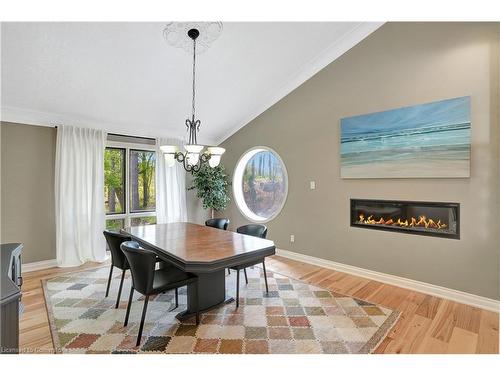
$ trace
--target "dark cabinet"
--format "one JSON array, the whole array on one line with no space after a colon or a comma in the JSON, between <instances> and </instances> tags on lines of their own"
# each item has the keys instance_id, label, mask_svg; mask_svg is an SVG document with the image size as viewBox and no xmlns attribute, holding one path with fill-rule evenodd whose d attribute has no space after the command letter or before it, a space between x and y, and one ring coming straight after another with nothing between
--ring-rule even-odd
<instances>
[{"instance_id":1,"label":"dark cabinet","mask_svg":"<svg viewBox=\"0 0 500 375\"><path fill-rule=\"evenodd\" d=\"M9 353L18 353L19 349L19 320L22 309L21 301L21 287L22 283L21 268L21 256L22 244L16 243L11 243L7 244L1 244L0 259L0 323L0 351L2 354Z\"/></svg>"}]
</instances>

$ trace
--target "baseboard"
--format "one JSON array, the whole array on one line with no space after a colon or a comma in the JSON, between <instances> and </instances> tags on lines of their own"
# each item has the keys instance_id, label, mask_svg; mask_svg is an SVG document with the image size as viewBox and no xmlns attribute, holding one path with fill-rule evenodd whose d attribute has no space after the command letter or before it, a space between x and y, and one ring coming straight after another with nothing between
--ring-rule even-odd
<instances>
[{"instance_id":1,"label":"baseboard","mask_svg":"<svg viewBox=\"0 0 500 375\"><path fill-rule=\"evenodd\" d=\"M448 288L406 278L383 273L340 263L315 257L280 249L276 249L276 255L306 263L323 267L365 278L408 289L431 295L495 312L500 312L500 301Z\"/></svg>"},{"instance_id":2,"label":"baseboard","mask_svg":"<svg viewBox=\"0 0 500 375\"><path fill-rule=\"evenodd\" d=\"M56 259L49 259L51 260L47 260L36 262L22 264L22 273L36 271L50 268L57 267L57 263Z\"/></svg>"}]
</instances>

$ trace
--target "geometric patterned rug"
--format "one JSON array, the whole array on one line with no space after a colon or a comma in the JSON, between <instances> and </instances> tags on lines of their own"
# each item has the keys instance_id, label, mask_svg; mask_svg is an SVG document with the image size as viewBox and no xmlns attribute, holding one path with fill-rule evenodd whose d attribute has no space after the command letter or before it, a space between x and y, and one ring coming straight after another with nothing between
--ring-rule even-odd
<instances>
[{"instance_id":1,"label":"geometric patterned rug","mask_svg":"<svg viewBox=\"0 0 500 375\"><path fill-rule=\"evenodd\" d=\"M181 323L174 316L185 308L186 298L186 288L179 288L179 308L172 312L167 311L173 306L173 291L150 298L141 346L135 345L143 304L143 297L135 292L128 327L122 327L131 283L129 270L125 279L119 309L114 309L121 271L114 274L108 299L104 297L110 266L60 276L43 281L45 298L55 351L61 353L250 353L256 354L275 353L305 354L367 353L374 351L396 322L400 314L396 311L352 297L342 295L272 272L268 272L269 295L266 295L262 270L257 267L247 269L249 282L246 286L242 273L240 280L240 307L236 309L234 302L202 314L200 325L196 326L194 320ZM226 279L227 294L234 297L236 276L234 270Z\"/></svg>"}]
</instances>

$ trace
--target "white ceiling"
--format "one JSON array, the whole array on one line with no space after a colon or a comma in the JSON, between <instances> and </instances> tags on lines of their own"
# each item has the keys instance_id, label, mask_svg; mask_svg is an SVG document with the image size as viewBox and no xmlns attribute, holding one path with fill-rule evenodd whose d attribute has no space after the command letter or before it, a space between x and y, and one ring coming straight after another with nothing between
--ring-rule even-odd
<instances>
[{"instance_id":1,"label":"white ceiling","mask_svg":"<svg viewBox=\"0 0 500 375\"><path fill-rule=\"evenodd\" d=\"M51 125L62 124L103 128L108 131L140 136L185 136L185 119L191 115L191 56L183 50L167 45L162 34L164 23L3 23L1 30L1 100L2 120L39 125ZM223 32L210 49L197 57L197 116L202 122L199 140L203 143L217 144L250 121L325 66L379 27L380 23L330 23L225 23Z\"/></svg>"}]
</instances>

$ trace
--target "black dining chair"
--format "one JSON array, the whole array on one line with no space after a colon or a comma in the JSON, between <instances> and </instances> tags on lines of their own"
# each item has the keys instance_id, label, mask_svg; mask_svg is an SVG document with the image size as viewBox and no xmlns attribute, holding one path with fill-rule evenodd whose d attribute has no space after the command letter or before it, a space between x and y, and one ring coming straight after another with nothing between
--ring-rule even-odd
<instances>
[{"instance_id":1,"label":"black dining chair","mask_svg":"<svg viewBox=\"0 0 500 375\"><path fill-rule=\"evenodd\" d=\"M230 220L226 218L214 218L205 221L205 225L211 227L224 230L227 230Z\"/></svg>"},{"instance_id":2,"label":"black dining chair","mask_svg":"<svg viewBox=\"0 0 500 375\"><path fill-rule=\"evenodd\" d=\"M265 265L265 258L256 260L231 267L229 267L237 272L236 293L236 307L239 308L239 287L240 281L239 282L240 269L241 271L243 268L246 284L248 284L248 279L246 271L246 268L262 263L265 281L266 293L269 293L268 287L266 270ZM237 228L237 233L248 235L265 239L267 235L267 226L260 224L248 224Z\"/></svg>"},{"instance_id":3,"label":"black dining chair","mask_svg":"<svg viewBox=\"0 0 500 375\"><path fill-rule=\"evenodd\" d=\"M106 291L105 297L108 297L114 267L122 270L122 274L116 302L115 308L118 308L119 304L126 270L130 269L124 255L119 246L124 242L131 241L130 236L125 235L121 233L114 231L105 230L103 233L105 237L109 249L111 253L111 264L109 276Z\"/></svg>"},{"instance_id":4,"label":"black dining chair","mask_svg":"<svg viewBox=\"0 0 500 375\"><path fill-rule=\"evenodd\" d=\"M262 224L247 224L249 225L244 225L237 228L237 233L244 234L248 235L265 239L267 235L268 230L266 226Z\"/></svg>"},{"instance_id":5,"label":"black dining chair","mask_svg":"<svg viewBox=\"0 0 500 375\"><path fill-rule=\"evenodd\" d=\"M227 230L230 220L226 218L212 218L214 219L209 219L205 221L205 225L211 227L223 230ZM230 274L230 269L228 269L228 274Z\"/></svg>"},{"instance_id":6,"label":"black dining chair","mask_svg":"<svg viewBox=\"0 0 500 375\"><path fill-rule=\"evenodd\" d=\"M193 299L198 301L197 288L198 279L196 275L185 272L171 265L166 265L162 268L155 270L157 257L153 251L142 249L137 242L133 241L121 243L121 248L130 266L132 277L132 283L125 317L124 326L127 326L132 302L133 295L135 290L145 296L141 320L136 345L139 346L142 335L149 297L169 290L175 289L177 298L177 288L194 283L196 284L194 290L196 294ZM196 305L196 324L199 325L199 309ZM176 306L178 306L178 302L176 297Z\"/></svg>"}]
</instances>

